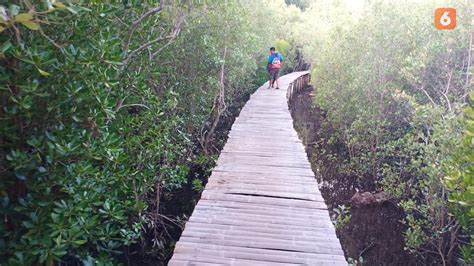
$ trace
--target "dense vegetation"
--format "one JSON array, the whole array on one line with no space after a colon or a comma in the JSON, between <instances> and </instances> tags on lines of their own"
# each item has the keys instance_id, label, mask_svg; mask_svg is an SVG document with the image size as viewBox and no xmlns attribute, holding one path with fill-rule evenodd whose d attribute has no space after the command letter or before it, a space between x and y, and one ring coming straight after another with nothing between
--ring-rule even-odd
<instances>
[{"instance_id":1,"label":"dense vegetation","mask_svg":"<svg viewBox=\"0 0 474 266\"><path fill-rule=\"evenodd\" d=\"M453 2L458 10L458 28L453 31L436 31L432 25L433 5L419 2L390 4L386 1L372 1L361 9L353 10L342 1L279 0L203 1L87 1L80 4L68 4L57 1L0 1L0 199L0 262L13 265L52 264L58 262L92 264L116 264L136 254L162 260L169 256L169 226L185 218L182 211L173 210L168 203L179 203L180 192L186 187L201 190L205 177L192 169L211 169L221 138L216 138L220 123L250 93L265 80L265 58L268 47L274 45L288 58L285 71L300 67L302 51L313 66L313 80L317 90L315 103L324 110L335 132L331 141L342 143L346 152L333 156L340 159L340 172L354 177L354 187L365 188L372 183L376 189L389 192L394 202L405 211L406 248L443 264L472 258L473 213L472 166L473 108L468 105L471 82L472 8L467 1Z\"/></svg>"},{"instance_id":2,"label":"dense vegetation","mask_svg":"<svg viewBox=\"0 0 474 266\"><path fill-rule=\"evenodd\" d=\"M467 261L472 257L473 246L469 239L473 233L472 140L471 109L464 109L472 89L472 24L472 8L467 1L452 2L458 13L458 23L455 31L438 31L433 26L433 11L436 6L431 3L414 2L394 3L377 1L366 5L358 16L342 4L322 3L307 11L308 15L329 14L313 22L319 25L311 35L320 37L317 43L308 40L306 51L313 61L313 78L316 91L315 104L327 112L327 118L335 132L328 141L344 145L344 152L332 155L341 161L337 171L353 178L353 188L388 192L393 200L406 213L402 223L406 224L405 241L406 248L431 261L441 264L453 263L460 257ZM467 110L467 117L463 123L463 110Z\"/></svg>"}]
</instances>

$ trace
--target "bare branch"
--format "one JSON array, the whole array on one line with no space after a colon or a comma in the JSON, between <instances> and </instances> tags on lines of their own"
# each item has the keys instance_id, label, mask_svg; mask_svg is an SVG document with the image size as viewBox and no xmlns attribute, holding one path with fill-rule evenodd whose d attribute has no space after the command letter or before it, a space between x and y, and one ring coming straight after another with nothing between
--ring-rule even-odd
<instances>
[{"instance_id":1,"label":"bare branch","mask_svg":"<svg viewBox=\"0 0 474 266\"><path fill-rule=\"evenodd\" d=\"M164 1L162 0L161 0L159 6L152 9L148 11L135 21L134 21L127 34L127 36L126 41L124 45L124 49L125 55L127 55L130 43L134 32L143 21L150 16L154 14L156 14L162 11L164 5Z\"/></svg>"},{"instance_id":2,"label":"bare branch","mask_svg":"<svg viewBox=\"0 0 474 266\"><path fill-rule=\"evenodd\" d=\"M160 52L172 43L174 39L178 36L181 30L182 24L184 21L185 15L184 13L180 13L179 17L176 21L174 26L169 37L171 37L167 44L161 47L156 51L152 54L152 58L154 59Z\"/></svg>"},{"instance_id":3,"label":"bare branch","mask_svg":"<svg viewBox=\"0 0 474 266\"><path fill-rule=\"evenodd\" d=\"M150 58L152 59L156 58L157 55L164 49L173 43L174 39L175 38L171 38L168 42L169 43L167 43L158 49L157 51L153 52L153 54L151 54Z\"/></svg>"},{"instance_id":4,"label":"bare branch","mask_svg":"<svg viewBox=\"0 0 474 266\"><path fill-rule=\"evenodd\" d=\"M469 83L470 79L471 57L471 52L473 48L472 44L473 40L473 32L471 32L470 37L470 41L468 49L468 57L466 74L465 91L467 91L467 88L470 82Z\"/></svg>"},{"instance_id":5,"label":"bare branch","mask_svg":"<svg viewBox=\"0 0 474 266\"><path fill-rule=\"evenodd\" d=\"M416 87L415 88L422 91L427 97L434 106L436 106L436 104L432 98L425 89L424 85L423 85L419 87L414 86Z\"/></svg>"},{"instance_id":6,"label":"bare branch","mask_svg":"<svg viewBox=\"0 0 474 266\"><path fill-rule=\"evenodd\" d=\"M209 144L212 137L213 136L221 117L227 107L225 103L225 63L227 52L227 47L225 44L222 59L221 71L220 76L220 86L218 94L216 96L215 101L213 106L213 110L215 110L215 114L213 123L209 131L206 135L204 140L201 142L205 153L209 153Z\"/></svg>"},{"instance_id":7,"label":"bare branch","mask_svg":"<svg viewBox=\"0 0 474 266\"><path fill-rule=\"evenodd\" d=\"M142 107L149 110L151 109L147 106L142 104L125 104L127 105L122 105L118 108L116 112L121 111L119 110L126 107L130 107L137 106Z\"/></svg>"},{"instance_id":8,"label":"bare branch","mask_svg":"<svg viewBox=\"0 0 474 266\"><path fill-rule=\"evenodd\" d=\"M41 28L40 26L39 30L40 34L44 37L50 42L57 48L60 49L64 47L58 44L48 36L45 34Z\"/></svg>"},{"instance_id":9,"label":"bare branch","mask_svg":"<svg viewBox=\"0 0 474 266\"><path fill-rule=\"evenodd\" d=\"M130 60L131 59L138 53L155 44L165 39L168 39L173 37L171 36L163 37L161 36L156 39L148 42L142 45L138 48L134 50L123 60L123 64L126 65L127 65Z\"/></svg>"},{"instance_id":10,"label":"bare branch","mask_svg":"<svg viewBox=\"0 0 474 266\"><path fill-rule=\"evenodd\" d=\"M450 111L452 110L450 101L448 97L450 87L453 74L453 70L452 69L448 75L449 76L448 79L447 85L444 92L441 92L441 93L445 99L447 103L448 110Z\"/></svg>"},{"instance_id":11,"label":"bare branch","mask_svg":"<svg viewBox=\"0 0 474 266\"><path fill-rule=\"evenodd\" d=\"M138 48L134 50L129 54L125 58L123 61L124 66L128 65L129 61L137 54L150 47L166 39L169 39L168 43L163 46L156 51L151 54L151 59L155 58L163 49L170 45L180 32L181 30L181 26L184 20L185 15L181 12L180 15L176 21L169 35L165 37L164 38L162 33L158 38L157 38L142 45Z\"/></svg>"}]
</instances>

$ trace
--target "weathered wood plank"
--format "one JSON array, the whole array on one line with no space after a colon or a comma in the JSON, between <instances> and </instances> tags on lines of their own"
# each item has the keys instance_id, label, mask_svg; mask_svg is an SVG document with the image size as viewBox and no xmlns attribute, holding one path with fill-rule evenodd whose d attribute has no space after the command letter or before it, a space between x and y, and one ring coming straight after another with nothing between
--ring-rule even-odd
<instances>
[{"instance_id":1,"label":"weathered wood plank","mask_svg":"<svg viewBox=\"0 0 474 266\"><path fill-rule=\"evenodd\" d=\"M231 208L222 206L210 205L200 205L202 206L196 207L196 211L201 210L209 210L216 211L224 213L243 213L251 215L257 215L275 217L281 217L281 219L289 219L287 220L298 219L306 220L313 219L327 219L328 214L327 211L323 210L314 211L305 213L292 210L287 210L281 209L283 210L273 209L250 209L248 205L246 208Z\"/></svg>"},{"instance_id":2,"label":"weathered wood plank","mask_svg":"<svg viewBox=\"0 0 474 266\"><path fill-rule=\"evenodd\" d=\"M340 245L339 241L330 240L327 238L322 237L320 238L301 238L285 239L277 236L280 235L270 235L266 234L256 233L251 234L240 231L240 234L233 234L229 232L224 233L216 231L202 230L189 230L182 237L193 237L211 239L225 240L238 241L244 243L249 243L249 241L257 241L274 243L278 243L283 242L298 246L308 245L320 249L330 248L333 249L338 249Z\"/></svg>"},{"instance_id":3,"label":"weathered wood plank","mask_svg":"<svg viewBox=\"0 0 474 266\"><path fill-rule=\"evenodd\" d=\"M342 256L336 257L336 256L328 258L307 258L304 256L298 256L299 253L287 253L267 254L267 252L253 253L246 252L246 249L228 250L218 250L208 249L207 246L205 247L184 246L178 251L184 253L191 253L201 254L205 256L221 257L225 258L240 259L246 259L251 260L257 262L263 261L268 262L289 263L293 263L309 265L348 265L342 260L337 261L336 259Z\"/></svg>"},{"instance_id":4,"label":"weathered wood plank","mask_svg":"<svg viewBox=\"0 0 474 266\"><path fill-rule=\"evenodd\" d=\"M280 230L276 230L271 232L263 231L259 230L259 231L246 230L245 228L239 227L234 227L231 229L224 229L210 228L205 226L205 224L191 223L185 227L189 229L186 234L187 235L191 236L197 233L202 233L201 236L209 235L211 234L215 235L236 236L250 236L270 238L279 241L281 240L294 241L298 240L308 242L319 242L330 243L335 246L339 246L339 240L332 235L322 231L313 231L317 233L310 236L296 233L299 231L290 231L286 230L284 235Z\"/></svg>"},{"instance_id":5,"label":"weathered wood plank","mask_svg":"<svg viewBox=\"0 0 474 266\"><path fill-rule=\"evenodd\" d=\"M191 216L190 221L194 221L209 222L216 221L220 223L231 224L250 224L258 226L257 224L260 223L267 225L275 225L296 226L302 229L306 229L310 228L310 230L320 228L328 228L333 229L333 225L330 221L324 220L314 220L298 218L295 217L290 219L285 218L281 217L262 215L251 214L235 212L217 212L211 209L198 209L200 210Z\"/></svg>"},{"instance_id":6,"label":"weathered wood plank","mask_svg":"<svg viewBox=\"0 0 474 266\"><path fill-rule=\"evenodd\" d=\"M323 209L313 209L309 210L306 208L296 207L292 207L273 205L266 205L247 203L222 201L206 200L201 200L199 205L202 206L223 207L231 210L234 209L243 209L251 211L273 212L278 213L278 212L287 213L292 213L304 215L318 215L322 213L324 214L328 214L328 212L325 208Z\"/></svg>"},{"instance_id":7,"label":"weathered wood plank","mask_svg":"<svg viewBox=\"0 0 474 266\"><path fill-rule=\"evenodd\" d=\"M330 260L334 261L345 262L345 257L340 255L326 254L320 254L300 252L294 252L283 250L277 250L263 249L243 247L223 246L208 244L200 243L198 247L192 243L184 243L183 246L185 248L194 248L210 250L217 250L239 252L250 254L260 254L264 253L268 255L279 256L283 256L289 258L295 257L312 259L317 260ZM178 252L182 252L182 249L178 249Z\"/></svg>"},{"instance_id":8,"label":"weathered wood plank","mask_svg":"<svg viewBox=\"0 0 474 266\"><path fill-rule=\"evenodd\" d=\"M213 200L226 201L246 203L254 203L262 205L284 206L291 207L300 207L309 209L325 209L327 208L324 202L320 202L307 200L303 200L280 198L262 197L254 196L236 195L220 193L217 193L213 191L209 191L205 190L201 197L202 199Z\"/></svg>"},{"instance_id":9,"label":"weathered wood plank","mask_svg":"<svg viewBox=\"0 0 474 266\"><path fill-rule=\"evenodd\" d=\"M247 182L240 182L237 180L228 180L224 181L214 178L213 178L206 184L206 189L210 190L215 189L247 189L252 188L257 191L274 192L282 192L301 193L317 195L321 195L318 193L312 193L315 187L311 186L312 185L305 186L301 184L300 186L292 186L292 184L289 185L285 183L286 187L282 186L283 182L277 183L269 183L270 180L261 182L262 183L253 182L256 180L247 180Z\"/></svg>"},{"instance_id":10,"label":"weathered wood plank","mask_svg":"<svg viewBox=\"0 0 474 266\"><path fill-rule=\"evenodd\" d=\"M247 239L246 241L240 240L234 240L206 238L195 237L181 236L180 241L192 243L214 244L218 245L240 247L251 247L265 249L282 250L286 250L294 252L303 252L319 254L325 254L344 255L340 247L336 248L333 248L324 244L320 244L318 245L314 243L311 245L296 243L291 243L287 241L262 240L257 238L251 239Z\"/></svg>"},{"instance_id":11,"label":"weathered wood plank","mask_svg":"<svg viewBox=\"0 0 474 266\"><path fill-rule=\"evenodd\" d=\"M334 235L331 235L329 231L320 230L302 231L301 229L287 228L279 229L263 227L257 227L241 225L235 226L231 225L215 224L202 223L198 222L193 222L189 221L186 225L186 228L189 228L191 230L198 230L195 228L200 228L200 230L219 230L220 233L227 232L231 231L236 233L244 231L250 233L261 233L277 235L290 235L295 237L310 238L318 238L322 237L330 241L338 238Z\"/></svg>"},{"instance_id":12,"label":"weathered wood plank","mask_svg":"<svg viewBox=\"0 0 474 266\"><path fill-rule=\"evenodd\" d=\"M300 200L304 200L320 202L325 202L321 195L309 193L299 192L277 191L272 191L256 188L253 189L249 188L228 188L221 186L215 186L207 189L209 191L215 191L221 193L230 194L245 195L262 196L280 198L286 198Z\"/></svg>"}]
</instances>

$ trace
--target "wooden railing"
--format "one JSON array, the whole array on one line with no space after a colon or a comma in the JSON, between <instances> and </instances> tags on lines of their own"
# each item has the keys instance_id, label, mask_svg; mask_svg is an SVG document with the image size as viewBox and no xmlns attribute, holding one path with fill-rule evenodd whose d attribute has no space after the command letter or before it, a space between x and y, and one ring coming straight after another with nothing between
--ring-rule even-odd
<instances>
[{"instance_id":1,"label":"wooden railing","mask_svg":"<svg viewBox=\"0 0 474 266\"><path fill-rule=\"evenodd\" d=\"M310 73L308 73L306 74L301 76L291 83L290 83L288 88L287 91L287 98L288 102L290 102L296 94L300 92L302 90L309 84L310 80Z\"/></svg>"}]
</instances>

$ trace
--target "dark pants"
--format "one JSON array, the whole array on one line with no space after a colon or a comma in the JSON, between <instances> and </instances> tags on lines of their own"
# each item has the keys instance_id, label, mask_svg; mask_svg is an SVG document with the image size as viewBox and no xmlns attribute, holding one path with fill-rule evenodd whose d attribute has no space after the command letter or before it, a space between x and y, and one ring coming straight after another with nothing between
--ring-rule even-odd
<instances>
[{"instance_id":1,"label":"dark pants","mask_svg":"<svg viewBox=\"0 0 474 266\"><path fill-rule=\"evenodd\" d=\"M279 75L279 73L280 69L270 69L269 72L269 76L270 80L274 80L278 79Z\"/></svg>"}]
</instances>

